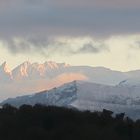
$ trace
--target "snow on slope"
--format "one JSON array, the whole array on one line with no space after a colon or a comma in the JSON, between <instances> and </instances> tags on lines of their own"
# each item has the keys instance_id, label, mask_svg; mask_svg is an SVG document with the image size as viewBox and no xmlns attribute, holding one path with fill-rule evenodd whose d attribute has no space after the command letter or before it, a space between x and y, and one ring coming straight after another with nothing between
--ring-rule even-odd
<instances>
[{"instance_id":1,"label":"snow on slope","mask_svg":"<svg viewBox=\"0 0 140 140\"><path fill-rule=\"evenodd\" d=\"M94 111L96 110L100 111L105 108L113 111L117 113L122 112L124 112L131 117L136 118L140 117L140 87L138 86L133 87L117 86L111 86L92 83L87 82L75 81L74 82L68 83L63 85L63 86L39 93L31 95L18 97L17 98L9 99L5 100L2 104L8 103L15 106L19 106L23 104L27 104L34 105L34 104L39 103L49 105L63 106L67 107L68 106L72 106L78 109L83 110L89 110Z\"/></svg>"},{"instance_id":2,"label":"snow on slope","mask_svg":"<svg viewBox=\"0 0 140 140\"><path fill-rule=\"evenodd\" d=\"M12 70L9 69L7 63L3 63L0 67L0 101L5 99L9 97L15 97L19 95L26 95L29 93L33 93L38 92L44 90L48 90L54 87L57 87L65 83L70 82L74 80L79 80L91 82L106 85L112 85L127 86L140 85L140 74L139 76L140 70L127 72L122 72L111 70L107 68L101 67L79 66L71 66L67 64L63 63L58 63L50 61L47 61L41 64L37 63L31 63L27 61L18 66ZM134 83L137 82L137 84Z\"/></svg>"},{"instance_id":3,"label":"snow on slope","mask_svg":"<svg viewBox=\"0 0 140 140\"><path fill-rule=\"evenodd\" d=\"M22 96L20 96L16 98L12 98L8 99L1 103L3 104L8 103L15 106L19 106L23 104L28 104L33 105L39 103L49 105L66 106L70 105L73 101L77 99L77 92L76 83L72 83L74 82L66 84L65 84L62 86L58 88L53 88L53 89L49 91L45 91L30 95Z\"/></svg>"}]
</instances>

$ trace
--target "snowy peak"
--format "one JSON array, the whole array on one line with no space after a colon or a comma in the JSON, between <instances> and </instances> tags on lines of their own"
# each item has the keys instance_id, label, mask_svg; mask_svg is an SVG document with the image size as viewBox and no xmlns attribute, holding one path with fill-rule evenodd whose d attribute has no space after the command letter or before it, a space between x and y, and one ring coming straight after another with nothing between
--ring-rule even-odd
<instances>
[{"instance_id":1,"label":"snowy peak","mask_svg":"<svg viewBox=\"0 0 140 140\"><path fill-rule=\"evenodd\" d=\"M31 64L29 63L31 62L26 61L28 62L24 62L24 63L20 65L19 70L21 74L21 76L28 77L28 70Z\"/></svg>"},{"instance_id":2,"label":"snowy peak","mask_svg":"<svg viewBox=\"0 0 140 140\"><path fill-rule=\"evenodd\" d=\"M47 68L52 69L58 69L59 67L59 66L56 62L50 61L46 61L44 64Z\"/></svg>"},{"instance_id":3,"label":"snowy peak","mask_svg":"<svg viewBox=\"0 0 140 140\"><path fill-rule=\"evenodd\" d=\"M20 80L18 79L22 79L29 76L28 75L29 68L31 64L30 62L26 61L25 62L15 68L12 72L14 79L18 80L16 79Z\"/></svg>"},{"instance_id":4,"label":"snowy peak","mask_svg":"<svg viewBox=\"0 0 140 140\"><path fill-rule=\"evenodd\" d=\"M0 66L0 70L4 72L5 73L11 73L11 71L6 62L6 61Z\"/></svg>"},{"instance_id":5,"label":"snowy peak","mask_svg":"<svg viewBox=\"0 0 140 140\"><path fill-rule=\"evenodd\" d=\"M6 62L4 62L0 67L0 76L1 82L5 82L9 81L13 79L12 74L12 73Z\"/></svg>"},{"instance_id":6,"label":"snowy peak","mask_svg":"<svg viewBox=\"0 0 140 140\"><path fill-rule=\"evenodd\" d=\"M52 69L58 69L68 67L71 65L64 63L57 63L53 61L46 61L44 64L47 68Z\"/></svg>"},{"instance_id":7,"label":"snowy peak","mask_svg":"<svg viewBox=\"0 0 140 140\"><path fill-rule=\"evenodd\" d=\"M62 69L69 66L70 65L68 65L64 63L58 63L51 61L46 61L46 62L42 64L36 63L31 63L27 61L23 63L15 68L12 73L13 73L14 80L15 79L29 79L27 78L32 79L41 78L47 76L47 74L49 75L53 75L55 71L59 71L57 70Z\"/></svg>"}]
</instances>

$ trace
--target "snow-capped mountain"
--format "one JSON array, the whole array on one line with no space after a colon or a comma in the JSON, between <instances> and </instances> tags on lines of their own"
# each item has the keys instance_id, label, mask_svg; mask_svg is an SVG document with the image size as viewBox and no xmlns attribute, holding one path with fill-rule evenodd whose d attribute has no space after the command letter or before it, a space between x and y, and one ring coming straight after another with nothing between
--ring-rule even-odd
<instances>
[{"instance_id":1,"label":"snow-capped mountain","mask_svg":"<svg viewBox=\"0 0 140 140\"><path fill-rule=\"evenodd\" d=\"M27 61L18 66L12 70L9 69L6 62L2 64L0 69L1 75L9 75L9 77L12 77L13 81L17 81L19 82L23 80L28 80L45 79L50 80L59 76L63 74L80 74L88 80L94 82L103 84L107 84L112 85L116 84L127 77L128 76L124 73L118 71L114 71L103 67L98 67L80 66L71 66L67 64L63 63L58 63L50 61L46 62L42 64L36 63L31 63ZM3 79L4 80L5 76L1 76ZM75 80L80 80L78 79L72 79Z\"/></svg>"},{"instance_id":2,"label":"snow-capped mountain","mask_svg":"<svg viewBox=\"0 0 140 140\"><path fill-rule=\"evenodd\" d=\"M33 105L37 103L39 103L49 105L66 106L71 104L73 101L77 99L77 87L76 82L70 82L72 83L65 84L61 87L57 88L53 88L52 90L47 91L43 91L35 94L23 96L20 96L16 98L10 99L5 100L2 104L8 103L16 106L19 106L23 104L28 104Z\"/></svg>"},{"instance_id":3,"label":"snow-capped mountain","mask_svg":"<svg viewBox=\"0 0 140 140\"><path fill-rule=\"evenodd\" d=\"M7 103L15 106L19 106L23 104L28 104L33 105L38 103L48 105L52 105L68 107L73 107L82 110L89 110L93 111L97 110L100 111L103 109L108 109L114 111L115 113L124 112L129 116L134 118L138 118L140 115L140 86L136 87L130 87L118 86L114 86L104 85L86 82L79 81L75 81L70 83L64 84L64 85L57 88L53 88L52 90L40 92L35 94L8 99L1 103L3 104Z\"/></svg>"},{"instance_id":4,"label":"snow-capped mountain","mask_svg":"<svg viewBox=\"0 0 140 140\"><path fill-rule=\"evenodd\" d=\"M51 76L49 75L54 75L54 76L56 75L55 72L58 71L63 68L68 67L66 66L69 66L64 63L56 63L51 61L43 63L44 64L35 63L31 63L27 61L18 66L14 69L13 68L12 74L13 72L13 76L15 80L19 80L23 79L25 80L30 79L45 78L47 79Z\"/></svg>"},{"instance_id":5,"label":"snow-capped mountain","mask_svg":"<svg viewBox=\"0 0 140 140\"><path fill-rule=\"evenodd\" d=\"M26 95L29 93L33 93L38 92L44 90L48 90L55 87L61 86L62 84L76 80L78 80L96 83L106 85L117 85L122 86L127 85L127 81L134 78L134 82L139 80L140 82L140 77L139 73L140 73L137 69L137 71L124 72L116 71L106 68L102 67L78 66L73 66L63 63L58 63L50 61L47 61L41 64L39 63L31 63L27 61L25 61L25 62L16 67L12 70L10 70L6 62L3 63L0 67L0 90L1 92L0 96L0 100L7 99L5 98L11 97L15 97L19 95ZM134 84L129 84L130 86ZM137 76L137 80L135 80L136 78Z\"/></svg>"},{"instance_id":6,"label":"snow-capped mountain","mask_svg":"<svg viewBox=\"0 0 140 140\"><path fill-rule=\"evenodd\" d=\"M8 66L6 62L4 62L0 67L0 82L5 81L3 82L7 82L11 80L12 80L13 76L12 78L12 73Z\"/></svg>"}]
</instances>

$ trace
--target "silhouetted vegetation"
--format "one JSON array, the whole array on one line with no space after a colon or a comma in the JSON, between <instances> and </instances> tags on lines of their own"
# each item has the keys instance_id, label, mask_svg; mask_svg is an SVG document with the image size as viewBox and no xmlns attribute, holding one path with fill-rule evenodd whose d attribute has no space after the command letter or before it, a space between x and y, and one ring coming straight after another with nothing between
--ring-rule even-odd
<instances>
[{"instance_id":1,"label":"silhouetted vegetation","mask_svg":"<svg viewBox=\"0 0 140 140\"><path fill-rule=\"evenodd\" d=\"M18 109L9 105L4 105L0 110L0 139L3 140L140 140L140 120L134 121L127 117L124 117L125 113L117 114L116 117L112 117L112 112L107 110L103 110L103 112L94 112L92 113L88 111L82 112L77 110L71 109L62 108L50 106L46 107L46 106L38 105L32 106L28 105L24 105L19 108Z\"/></svg>"}]
</instances>

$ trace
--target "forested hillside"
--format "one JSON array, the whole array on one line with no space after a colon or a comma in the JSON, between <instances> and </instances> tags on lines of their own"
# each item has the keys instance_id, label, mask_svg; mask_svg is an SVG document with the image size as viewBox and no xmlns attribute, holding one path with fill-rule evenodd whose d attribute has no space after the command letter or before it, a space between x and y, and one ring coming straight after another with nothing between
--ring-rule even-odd
<instances>
[{"instance_id":1,"label":"forested hillside","mask_svg":"<svg viewBox=\"0 0 140 140\"><path fill-rule=\"evenodd\" d=\"M88 111L83 112L73 109L69 109L50 106L35 105L35 106L24 105L17 109L9 105L4 105L0 110L0 139L5 140L140 140L140 120L135 121L135 122L130 119L123 114L118 114L114 117L112 117L112 112L107 110L103 110L103 112L94 112L92 113Z\"/></svg>"}]
</instances>

